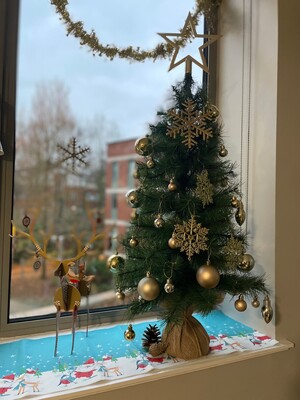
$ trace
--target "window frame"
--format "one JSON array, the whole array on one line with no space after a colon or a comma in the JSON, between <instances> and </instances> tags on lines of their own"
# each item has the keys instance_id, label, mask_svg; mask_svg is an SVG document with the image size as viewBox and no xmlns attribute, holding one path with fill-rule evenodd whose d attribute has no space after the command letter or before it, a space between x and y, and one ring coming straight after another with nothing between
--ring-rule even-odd
<instances>
[{"instance_id":1,"label":"window frame","mask_svg":"<svg viewBox=\"0 0 300 400\"><path fill-rule=\"evenodd\" d=\"M19 0L0 0L0 60L0 72L1 76L0 85L0 139L3 146L4 154L0 159L0 233L0 258L1 262L0 271L1 280L0 293L0 329L1 337L9 331L8 321L9 305L10 283L10 272L8 267L10 264L10 254L6 251L10 246L10 238L7 233L11 231L12 201L12 196L14 165L13 159L14 155L15 123L16 80L17 56L18 20L19 4Z\"/></svg>"},{"instance_id":2,"label":"window frame","mask_svg":"<svg viewBox=\"0 0 300 400\"><path fill-rule=\"evenodd\" d=\"M53 313L37 317L27 318L9 319L10 277L11 253L10 255L11 241L8 232L11 232L11 221L13 213L13 190L14 168L15 138L17 64L18 52L18 32L20 0L0 0L0 122L0 140L3 146L4 154L0 159L0 264L0 337L9 337L55 331L55 307ZM90 310L90 324L116 323L125 317L126 306L116 306L112 308L106 308ZM215 98L216 67L209 75L203 72L203 83L207 86L210 97ZM70 329L72 318L69 312L60 318L60 329ZM216 65L215 61L216 53L216 46L212 46L207 55L209 65ZM78 326L85 327L86 311L80 310L78 318ZM156 315L152 311L149 316Z\"/></svg>"}]
</instances>

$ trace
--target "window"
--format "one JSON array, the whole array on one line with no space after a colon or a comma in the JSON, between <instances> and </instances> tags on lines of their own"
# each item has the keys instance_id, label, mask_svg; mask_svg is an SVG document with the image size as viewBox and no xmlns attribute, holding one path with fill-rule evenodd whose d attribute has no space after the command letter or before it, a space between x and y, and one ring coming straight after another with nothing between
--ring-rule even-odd
<instances>
[{"instance_id":1,"label":"window","mask_svg":"<svg viewBox=\"0 0 300 400\"><path fill-rule=\"evenodd\" d=\"M66 36L65 29L50 3L37 0L0 0L0 61L1 85L0 139L5 155L0 157L1 179L0 217L1 281L1 332L7 333L22 320L23 332L52 328L54 324L53 294L60 282L54 275L55 261L69 257L77 253L77 248L85 245L92 233L105 228L104 210L106 162L105 141L121 141L125 138L135 139L147 133L147 125L155 119L156 112L166 104L171 85L183 77L184 67L168 73L169 60L131 64L123 60L115 60L112 64L94 57L73 38ZM180 2L174 9L174 0L164 0L155 12L158 20L148 17L152 7L140 9L137 0L131 0L130 6L118 0L107 4L100 16L94 11L98 4L97 0L69 5L74 18L83 19L101 31L111 15L111 8L118 6L121 16L126 12L125 25L120 22L117 30L114 22L102 39L108 43L119 42L121 46L130 44L148 47L149 38L157 31L174 31L184 22L183 18L194 5L194 1ZM108 303L91 303L93 308L101 308L108 316L111 310L117 314L119 306L114 299L114 289L112 279L105 266L103 242L94 242L85 260L89 273L101 274L99 281L105 282L105 290L111 290L113 300ZM118 189L118 179L123 177L122 186L134 187L132 175L135 161L122 162L125 171L120 171L118 161L112 163L112 188ZM20 231L33 234L40 246L46 245L47 259L37 257L36 248L28 238L11 239L8 235L11 231L11 218ZM117 219L119 212L119 193L113 193L111 200L111 219ZM122 220L118 221L118 233L126 228L126 217L122 210ZM165 19L166 11L174 10L172 18ZM128 12L129 7L142 15L137 18L132 11ZM128 31L127 21L137 28ZM96 283L94 291L98 293L103 290ZM24 224L24 217L30 217L30 225ZM202 71L196 72L201 82ZM123 30L128 32L128 37L122 34Z\"/></svg>"},{"instance_id":2,"label":"window","mask_svg":"<svg viewBox=\"0 0 300 400\"><path fill-rule=\"evenodd\" d=\"M117 186L118 188L119 180L119 166L117 162L113 162L112 165L112 187L116 188Z\"/></svg>"},{"instance_id":3,"label":"window","mask_svg":"<svg viewBox=\"0 0 300 400\"><path fill-rule=\"evenodd\" d=\"M117 194L115 193L114 192L111 196L111 218L112 220L116 220L118 216L118 211Z\"/></svg>"},{"instance_id":4,"label":"window","mask_svg":"<svg viewBox=\"0 0 300 400\"><path fill-rule=\"evenodd\" d=\"M129 160L128 163L128 169L127 184L128 188L133 188L135 184L134 173L136 167L136 163L135 160Z\"/></svg>"}]
</instances>

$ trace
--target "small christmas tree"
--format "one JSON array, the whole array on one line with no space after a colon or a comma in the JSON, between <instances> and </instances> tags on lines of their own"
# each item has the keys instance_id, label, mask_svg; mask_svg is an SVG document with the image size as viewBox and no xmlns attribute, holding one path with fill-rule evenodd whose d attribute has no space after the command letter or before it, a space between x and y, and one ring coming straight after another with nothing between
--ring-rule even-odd
<instances>
[{"instance_id":1,"label":"small christmas tree","mask_svg":"<svg viewBox=\"0 0 300 400\"><path fill-rule=\"evenodd\" d=\"M196 311L206 315L222 302L226 293L236 296L235 307L238 311L244 311L248 307L244 297L253 297L252 306L259 307L258 293L263 293L265 297L262 312L265 322L271 322L272 309L263 277L256 277L250 273L255 263L253 257L246 253L246 231L241 228L246 216L235 174L233 164L225 159L228 153L221 136L221 126L218 121L219 111L207 98L206 91L200 88L195 89L191 73L193 63L208 73L208 67L203 50L217 40L220 36L197 33L195 21L190 13L180 33L160 34L174 50L170 70L185 62L186 72L184 81L173 89L173 108L159 114L160 122L150 127L152 133L136 141L135 151L145 159L139 161L135 176L139 181L139 188L130 190L126 195L129 206L136 209L132 216L131 225L123 241L127 260L116 254L108 260L108 265L116 274L117 297L123 300L125 291L137 291L139 297L129 305L129 311L133 315L158 308L166 324L161 341L150 345L149 352L154 356L164 352L172 356L187 359L195 358L209 353L209 336L203 327L191 314ZM183 44L194 39L203 39L203 44L198 47L201 63L190 55L178 60L181 39Z\"/></svg>"},{"instance_id":2,"label":"small christmas tree","mask_svg":"<svg viewBox=\"0 0 300 400\"><path fill-rule=\"evenodd\" d=\"M222 137L217 108L208 101L205 90L198 88L194 89L191 74L186 74L184 81L173 89L175 106L165 112L159 112L159 123L150 126L151 134L136 141L135 150L144 158L137 162L136 176L139 181L139 186L126 194L128 203L135 211L130 223L130 227L123 240L126 255L124 263L120 255L112 256L110 263L114 264L116 283L119 292L137 291L139 297L129 305L129 310L132 315L145 313L158 307L166 324L161 343L150 346L150 352L154 355L166 350L170 355L187 359L196 357L209 352L209 340L206 332L192 316L192 311L207 315L223 301L225 293L238 297L234 305L238 311L244 311L247 306L244 297L253 298L256 307L258 294L269 294L262 277L257 277L250 273L254 265L254 258L246 252L246 233L240 228L245 219L245 212L239 191L233 164L226 159L227 153Z\"/></svg>"}]
</instances>

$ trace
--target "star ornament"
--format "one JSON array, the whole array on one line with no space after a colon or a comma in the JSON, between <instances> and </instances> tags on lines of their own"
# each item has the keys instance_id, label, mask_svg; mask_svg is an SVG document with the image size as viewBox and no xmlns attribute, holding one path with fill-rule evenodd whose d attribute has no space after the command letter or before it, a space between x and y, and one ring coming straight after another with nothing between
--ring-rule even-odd
<instances>
[{"instance_id":1,"label":"star ornament","mask_svg":"<svg viewBox=\"0 0 300 400\"><path fill-rule=\"evenodd\" d=\"M209 74L209 68L203 50L219 39L222 36L218 35L198 34L196 29L196 25L191 14L189 13L187 18L185 24L180 33L158 33L167 43L175 49L172 58L169 69L169 71L183 63L187 64L186 65L186 73L192 73L192 62ZM189 55L177 60L178 54L181 47L180 42L184 41L187 39L194 39L192 40L200 39L204 40L203 44L198 47L200 57L200 61ZM175 39L170 39L170 37Z\"/></svg>"}]
</instances>

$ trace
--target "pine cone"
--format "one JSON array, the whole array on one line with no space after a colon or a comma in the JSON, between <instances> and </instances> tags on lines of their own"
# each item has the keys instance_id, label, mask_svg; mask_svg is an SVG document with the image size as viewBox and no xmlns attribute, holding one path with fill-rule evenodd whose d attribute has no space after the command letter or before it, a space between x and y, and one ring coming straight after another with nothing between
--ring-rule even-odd
<instances>
[{"instance_id":1,"label":"pine cone","mask_svg":"<svg viewBox=\"0 0 300 400\"><path fill-rule=\"evenodd\" d=\"M157 343L159 343L161 340L161 334L159 329L156 324L154 325L149 324L149 325L144 332L142 340L142 344L144 348L149 348L152 344Z\"/></svg>"}]
</instances>

